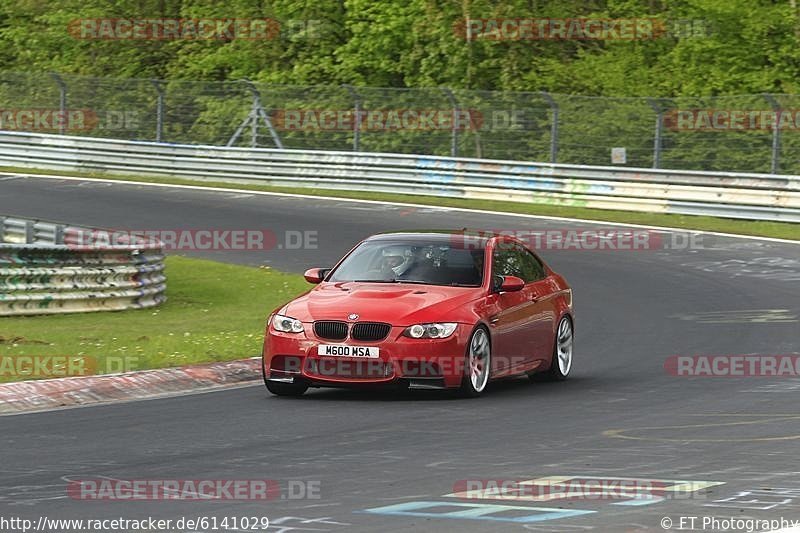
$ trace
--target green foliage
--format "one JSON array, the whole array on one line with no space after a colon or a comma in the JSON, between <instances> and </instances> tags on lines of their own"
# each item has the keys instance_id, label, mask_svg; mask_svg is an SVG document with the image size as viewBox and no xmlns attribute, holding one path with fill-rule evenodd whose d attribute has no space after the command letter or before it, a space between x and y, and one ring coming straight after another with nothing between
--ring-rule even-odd
<instances>
[{"instance_id":1,"label":"green foliage","mask_svg":"<svg viewBox=\"0 0 800 533\"><path fill-rule=\"evenodd\" d=\"M21 0L0 4L0 70L32 70L116 77L152 77L223 81L247 77L255 81L287 85L342 84L387 87L447 86L458 89L538 91L615 96L703 96L768 92L797 93L800 70L800 23L790 1L744 0L680 0L672 3L655 0L506 0L502 1L366 0L274 0L270 2L251 0ZM157 18L268 18L281 22L281 33L270 39L196 40L78 40L67 31L70 21L93 18ZM502 18L650 18L663 21L665 27L679 30L651 40L467 40L458 29L463 20Z\"/></svg>"}]
</instances>

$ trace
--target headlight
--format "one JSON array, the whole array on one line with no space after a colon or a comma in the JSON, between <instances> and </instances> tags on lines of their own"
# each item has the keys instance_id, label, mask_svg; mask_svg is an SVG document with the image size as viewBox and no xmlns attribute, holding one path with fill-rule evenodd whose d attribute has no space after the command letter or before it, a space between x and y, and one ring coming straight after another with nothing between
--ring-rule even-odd
<instances>
[{"instance_id":1,"label":"headlight","mask_svg":"<svg viewBox=\"0 0 800 533\"><path fill-rule=\"evenodd\" d=\"M272 320L272 325L275 330L283 332L295 333L299 333L304 331L302 322L293 318L276 314Z\"/></svg>"},{"instance_id":2,"label":"headlight","mask_svg":"<svg viewBox=\"0 0 800 533\"><path fill-rule=\"evenodd\" d=\"M419 324L413 325L405 329L403 334L408 337L415 338L446 338L453 334L457 326L457 323L430 323L428 324Z\"/></svg>"}]
</instances>

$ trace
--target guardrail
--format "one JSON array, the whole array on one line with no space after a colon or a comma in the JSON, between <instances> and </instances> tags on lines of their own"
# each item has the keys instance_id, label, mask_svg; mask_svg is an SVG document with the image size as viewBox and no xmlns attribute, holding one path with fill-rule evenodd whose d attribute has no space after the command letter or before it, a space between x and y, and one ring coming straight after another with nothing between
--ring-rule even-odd
<instances>
[{"instance_id":1,"label":"guardrail","mask_svg":"<svg viewBox=\"0 0 800 533\"><path fill-rule=\"evenodd\" d=\"M164 176L216 181L257 183L265 185L338 189L522 202L619 210L686 214L774 221L800 222L800 176L607 167L394 154L237 148L199 145L179 145L0 131L0 165L19 167L110 173L114 174Z\"/></svg>"},{"instance_id":2,"label":"guardrail","mask_svg":"<svg viewBox=\"0 0 800 533\"><path fill-rule=\"evenodd\" d=\"M165 301L166 282L161 244L148 243L96 246L84 244L86 233L92 234L94 230L46 222L0 216L0 316L48 314L135 309L155 306Z\"/></svg>"}]
</instances>

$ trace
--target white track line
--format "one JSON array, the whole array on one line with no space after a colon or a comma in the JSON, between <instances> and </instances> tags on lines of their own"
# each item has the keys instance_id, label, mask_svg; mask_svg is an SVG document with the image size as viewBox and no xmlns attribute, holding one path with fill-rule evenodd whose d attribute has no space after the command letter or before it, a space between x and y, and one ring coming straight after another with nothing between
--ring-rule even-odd
<instances>
[{"instance_id":1,"label":"white track line","mask_svg":"<svg viewBox=\"0 0 800 533\"><path fill-rule=\"evenodd\" d=\"M688 232L727 237L789 244L800 245L800 240L796 240L744 235L685 228L677 228L575 218L503 212L497 211L399 202L332 197L291 193L284 193L243 189L162 183L141 182L137 181L40 174L31 174L0 172L1 175L29 178L38 178L77 181L90 181L108 183L170 188L229 193L246 193L255 195L270 196L323 200L378 205L388 205L421 208L434 208L447 211L476 213L523 218L576 222L599 225L610 225L663 231L668 232ZM800 223L797 229L800 233Z\"/></svg>"}]
</instances>

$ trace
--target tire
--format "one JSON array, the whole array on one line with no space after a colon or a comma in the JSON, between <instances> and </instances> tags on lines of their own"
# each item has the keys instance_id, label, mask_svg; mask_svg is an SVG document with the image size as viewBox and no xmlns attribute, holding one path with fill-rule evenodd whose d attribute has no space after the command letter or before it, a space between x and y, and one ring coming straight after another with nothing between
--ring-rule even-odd
<instances>
[{"instance_id":1,"label":"tire","mask_svg":"<svg viewBox=\"0 0 800 533\"><path fill-rule=\"evenodd\" d=\"M481 395L484 391L490 379L491 363L491 344L488 332L484 327L480 326L473 331L468 342L465 357L465 365L464 374L460 391L465 397L476 397Z\"/></svg>"},{"instance_id":2,"label":"tire","mask_svg":"<svg viewBox=\"0 0 800 533\"><path fill-rule=\"evenodd\" d=\"M559 322L554 340L554 346L550 369L545 373L545 377L549 380L554 381L562 381L566 380L572 368L573 356L573 344L574 332L572 322L569 316L563 316Z\"/></svg>"},{"instance_id":3,"label":"tire","mask_svg":"<svg viewBox=\"0 0 800 533\"><path fill-rule=\"evenodd\" d=\"M280 396L298 397L304 394L308 388L308 385L304 383L288 383L274 382L266 381L266 387L269 392L275 395Z\"/></svg>"},{"instance_id":4,"label":"tire","mask_svg":"<svg viewBox=\"0 0 800 533\"><path fill-rule=\"evenodd\" d=\"M274 395L281 396L297 397L303 395L309 387L307 383L302 382L298 383L287 383L275 382L267 380L266 373L262 361L262 377L267 390Z\"/></svg>"}]
</instances>

